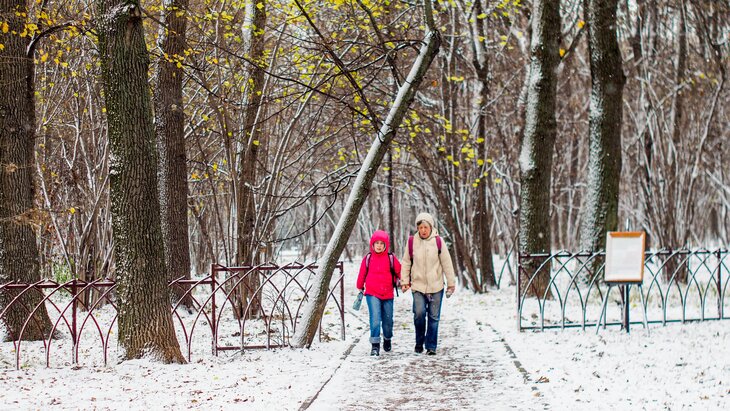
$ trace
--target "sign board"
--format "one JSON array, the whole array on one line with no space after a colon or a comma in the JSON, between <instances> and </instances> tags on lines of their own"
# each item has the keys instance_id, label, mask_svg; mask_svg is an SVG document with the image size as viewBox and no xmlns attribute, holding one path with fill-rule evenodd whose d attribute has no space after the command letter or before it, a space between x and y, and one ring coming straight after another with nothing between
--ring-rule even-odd
<instances>
[{"instance_id":1,"label":"sign board","mask_svg":"<svg viewBox=\"0 0 730 411\"><path fill-rule=\"evenodd\" d=\"M645 232L608 232L606 244L606 260L604 276L605 282L641 283L643 281L645 250Z\"/></svg>"}]
</instances>

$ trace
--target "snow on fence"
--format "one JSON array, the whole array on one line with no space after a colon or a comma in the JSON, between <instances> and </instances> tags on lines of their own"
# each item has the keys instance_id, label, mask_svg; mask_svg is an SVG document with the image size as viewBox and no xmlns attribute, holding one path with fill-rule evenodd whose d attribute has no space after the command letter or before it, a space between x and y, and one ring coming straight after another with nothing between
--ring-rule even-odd
<instances>
[{"instance_id":1,"label":"snow on fence","mask_svg":"<svg viewBox=\"0 0 730 411\"><path fill-rule=\"evenodd\" d=\"M599 321L606 325L622 325L623 294L614 286L608 298L608 309L603 320L601 304L610 287L603 281L605 252L589 253L585 252L575 253L562 251L550 254L518 254L517 317L520 330L597 326ZM642 324L645 317L649 323L661 323L730 319L726 306L730 303L728 295L728 285L730 278L728 267L728 249L673 250L664 249L657 251L647 251L645 257L643 284L630 287L629 301L632 324ZM539 283L537 273L550 271L549 287L535 296L535 285Z\"/></svg>"},{"instance_id":2,"label":"snow on fence","mask_svg":"<svg viewBox=\"0 0 730 411\"><path fill-rule=\"evenodd\" d=\"M168 286L185 290L185 296L171 306L177 337L183 351L189 362L194 354L211 353L216 356L219 351L282 347L288 345L300 318L318 267L313 264L294 263L284 265L264 264L253 266L229 267L213 264L209 275L198 279L171 281ZM4 322L9 315L22 316L24 323L16 337L6 326L0 331L0 368L38 365L42 358L49 368L53 358L54 364L63 365L77 364L82 359L93 365L107 364L108 357L117 353L117 307L115 294L116 282L106 279L91 281L73 280L61 283L45 279L32 284L10 283L0 285L0 293L6 293L7 306L0 308L0 318ZM320 323L319 340L345 339L343 263L339 262L328 291L325 313ZM34 315L43 305L46 309L51 320L52 328L43 341L24 341L23 336L31 323L38 322ZM32 294L38 303L33 306L26 304ZM186 300L190 302L189 307L180 303ZM64 357L58 353L69 353Z\"/></svg>"}]
</instances>

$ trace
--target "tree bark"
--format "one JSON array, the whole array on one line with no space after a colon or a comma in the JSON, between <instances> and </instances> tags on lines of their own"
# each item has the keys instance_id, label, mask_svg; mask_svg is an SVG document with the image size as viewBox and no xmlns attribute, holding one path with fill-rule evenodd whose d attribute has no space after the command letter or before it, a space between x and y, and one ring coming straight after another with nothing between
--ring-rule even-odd
<instances>
[{"instance_id":1,"label":"tree bark","mask_svg":"<svg viewBox=\"0 0 730 411\"><path fill-rule=\"evenodd\" d=\"M183 108L182 84L184 73L182 67L177 65L184 54L186 35L188 0L164 0L158 43L162 53L156 68L154 94L156 136L160 167L158 171L161 215L161 224L164 242L165 258L168 270L168 281L179 279L190 279L191 268L187 210L188 193L187 176L187 160L184 133L185 114ZM170 291L174 303L178 302L187 307L192 307L192 299L190 295L182 299L190 287L176 284Z\"/></svg>"},{"instance_id":2,"label":"tree bark","mask_svg":"<svg viewBox=\"0 0 730 411\"><path fill-rule=\"evenodd\" d=\"M587 190L581 219L580 246L581 250L596 251L605 248L606 232L618 230L618 217L619 189L622 163L621 154L621 137L623 88L626 81L622 65L622 59L617 38L617 24L616 15L618 0L601 1L597 0L586 0L584 4L588 31L588 46L590 57L592 88L589 117L589 157Z\"/></svg>"},{"instance_id":3,"label":"tree bark","mask_svg":"<svg viewBox=\"0 0 730 411\"><path fill-rule=\"evenodd\" d=\"M256 214L255 192L259 147L264 136L261 127L260 115L266 64L265 45L266 3L247 0L244 25L244 38L245 50L251 61L243 106L245 111L243 122L242 144L240 144L242 151L238 155L238 181L236 199L237 221L237 253L236 260L239 265L258 263L258 236L256 230ZM250 305L249 316L258 313L260 304L253 296L253 291L257 289L260 283L258 276L255 272L244 280L236 298L236 313L240 318L244 313L246 305Z\"/></svg>"},{"instance_id":4,"label":"tree bark","mask_svg":"<svg viewBox=\"0 0 730 411\"><path fill-rule=\"evenodd\" d=\"M121 350L120 359L125 360L145 357L164 362L184 363L173 326L163 244L156 169L157 163L153 118L148 80L149 57L146 47L139 2L132 0L99 0L98 8L99 49L106 106L111 157L110 166L110 193L117 280L118 308L118 339Z\"/></svg>"},{"instance_id":5,"label":"tree bark","mask_svg":"<svg viewBox=\"0 0 730 411\"><path fill-rule=\"evenodd\" d=\"M380 128L359 171L340 219L323 255L313 284L309 292L308 301L292 341L292 345L299 347L310 347L313 341L323 314L333 271L350 235L369 192L371 184L395 134L410 106L419 87L439 49L440 43L440 35L434 24L430 4L427 0L424 4L427 26L427 32L419 53L405 81L399 90L386 119Z\"/></svg>"},{"instance_id":6,"label":"tree bark","mask_svg":"<svg viewBox=\"0 0 730 411\"><path fill-rule=\"evenodd\" d=\"M489 57L485 44L487 35L485 19L476 18L472 24L472 40L474 55L472 63L476 71L479 84L478 98L479 102L477 124L477 141L482 140L479 146L480 158L484 161L482 169L487 170L488 149L489 145L487 134L488 121L487 114L487 107L489 96ZM479 246L479 258L481 291L485 291L487 287L495 287L496 283L492 253L491 227L492 223L487 190L490 179L484 172L479 175L480 181L476 189L477 197L477 209L476 213L477 227L477 242ZM477 0L474 4L474 14L478 16L484 12L481 0Z\"/></svg>"},{"instance_id":7,"label":"tree bark","mask_svg":"<svg viewBox=\"0 0 730 411\"><path fill-rule=\"evenodd\" d=\"M520 253L549 253L551 249L550 214L551 198L550 194L553 152L556 135L556 69L559 63L560 25L560 2L556 0L537 0L533 2L530 70L526 109L526 121L519 162L521 187L520 194L520 202L519 241ZM551 295L547 288L550 280L550 269L546 266L539 272L527 290L527 295L536 296ZM537 270L537 265L529 265L523 268L531 275ZM526 287L530 279L522 274L521 281Z\"/></svg>"},{"instance_id":8,"label":"tree bark","mask_svg":"<svg viewBox=\"0 0 730 411\"><path fill-rule=\"evenodd\" d=\"M0 0L0 20L8 25L7 33L0 32L0 43L5 46L0 52L0 284L11 282L32 283L40 280L40 259L34 226L42 225L34 205L35 135L34 65L32 56L26 55L31 38L18 35L24 30L27 18L15 13L26 10L25 0ZM28 292L6 312L2 320L7 328L6 340L41 340L49 333L52 326L44 304L40 303L44 296L42 292L34 290ZM18 292L2 291L0 295L0 312L17 296ZM40 304L39 308L29 321L21 337L21 330L31 311Z\"/></svg>"}]
</instances>

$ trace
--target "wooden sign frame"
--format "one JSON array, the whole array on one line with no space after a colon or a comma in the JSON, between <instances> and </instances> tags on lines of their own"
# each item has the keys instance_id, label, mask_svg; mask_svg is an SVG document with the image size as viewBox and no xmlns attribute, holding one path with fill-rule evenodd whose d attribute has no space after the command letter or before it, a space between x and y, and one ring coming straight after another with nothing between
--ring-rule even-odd
<instances>
[{"instance_id":1,"label":"wooden sign frame","mask_svg":"<svg viewBox=\"0 0 730 411\"><path fill-rule=\"evenodd\" d=\"M604 281L607 283L642 283L643 281L645 254L645 232L607 232L606 247L606 259L604 273Z\"/></svg>"}]
</instances>

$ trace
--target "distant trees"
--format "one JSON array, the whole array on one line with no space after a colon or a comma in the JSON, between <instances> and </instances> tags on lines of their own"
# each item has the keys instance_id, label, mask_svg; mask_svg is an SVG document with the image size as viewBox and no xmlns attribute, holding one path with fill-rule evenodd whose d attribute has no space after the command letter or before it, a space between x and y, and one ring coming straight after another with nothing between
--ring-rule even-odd
<instances>
[{"instance_id":1,"label":"distant trees","mask_svg":"<svg viewBox=\"0 0 730 411\"><path fill-rule=\"evenodd\" d=\"M129 92L143 100L142 83L153 90L153 102L126 104L146 110L120 116L103 100L116 98L100 86L116 49L80 1L60 2L6 1L0 27L2 133L1 242L2 279L15 278L15 257L22 257L28 281L43 276L60 281L120 276L126 281L130 258L113 252L112 223L120 224L118 203L122 142L146 150L151 126L157 134L158 161L134 151L135 171L146 176L125 193L130 204L153 204L148 174L159 175L160 229L165 256L150 248L150 260L166 262L165 280L208 271L211 261L229 265L278 259L283 249L296 249L307 260L321 259L347 203L342 193L349 190L383 121L421 46L423 21L414 4L379 0L343 2L246 2L170 0L145 4L145 12L130 21L130 61L150 54L152 79L128 79ZM491 265L492 253L504 256L516 246L524 252L602 247L605 231L626 220L635 229L646 229L652 248L726 244L730 227L730 186L727 175L730 110L726 107L730 12L727 2L674 0L486 2L433 2L434 23L445 35L433 68L426 75L389 146L388 173L375 173L351 237L334 259L358 254L374 228L391 227L394 247L403 247L417 211L437 213L442 236L453 245L462 284L475 291L487 289L498 274ZM158 236L154 216L139 214L131 225L146 225L148 234ZM140 22L155 36L136 35ZM87 307L96 297L87 292L80 298ZM136 3L113 3L119 10ZM99 49L98 33L108 47Z\"/></svg>"}]
</instances>

